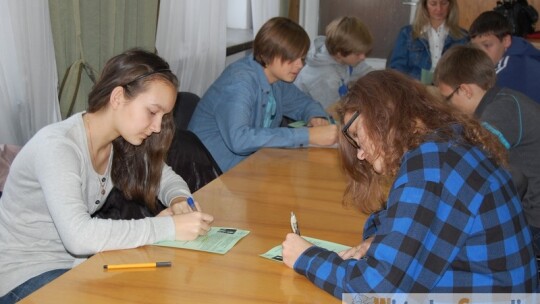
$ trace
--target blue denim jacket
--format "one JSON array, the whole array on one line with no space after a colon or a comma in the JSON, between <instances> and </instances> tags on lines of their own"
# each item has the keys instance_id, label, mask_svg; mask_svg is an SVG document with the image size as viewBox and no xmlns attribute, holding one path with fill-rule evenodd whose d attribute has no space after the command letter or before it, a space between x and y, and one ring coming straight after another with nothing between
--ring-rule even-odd
<instances>
[{"instance_id":1,"label":"blue denim jacket","mask_svg":"<svg viewBox=\"0 0 540 304\"><path fill-rule=\"evenodd\" d=\"M412 37L412 25L407 25L401 29L394 46L388 65L390 68L395 69L411 76L419 80L421 79L421 69L431 70L431 57L428 40L424 38L414 39ZM460 39L455 39L449 35L445 39L443 50L443 53L454 44L466 44L468 41L468 35ZM462 30L465 34L466 30Z\"/></svg>"},{"instance_id":2,"label":"blue denim jacket","mask_svg":"<svg viewBox=\"0 0 540 304\"><path fill-rule=\"evenodd\" d=\"M224 173L229 169L251 154L264 147L301 147L309 144L309 133L307 128L287 128L279 127L284 115L293 119L308 121L314 117L326 117L326 113L321 105L301 91L292 83L278 81L270 85L261 65L254 60L252 56L248 56L237 61L228 66L202 97L187 128L194 132L200 139L212 155ZM264 117L270 91L271 89L276 101L276 111L274 119L269 127L263 127Z\"/></svg>"}]
</instances>

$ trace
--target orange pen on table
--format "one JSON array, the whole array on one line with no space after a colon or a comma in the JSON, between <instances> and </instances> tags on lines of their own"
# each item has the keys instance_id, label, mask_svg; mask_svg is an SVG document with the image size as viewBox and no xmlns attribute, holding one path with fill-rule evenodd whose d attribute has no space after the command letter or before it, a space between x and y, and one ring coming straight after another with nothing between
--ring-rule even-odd
<instances>
[{"instance_id":1,"label":"orange pen on table","mask_svg":"<svg viewBox=\"0 0 540 304\"><path fill-rule=\"evenodd\" d=\"M112 264L104 265L103 268L109 270L120 269L124 269L145 268L149 268L166 267L170 267L172 266L172 262L168 261L166 262L158 262L142 263L122 264Z\"/></svg>"}]
</instances>

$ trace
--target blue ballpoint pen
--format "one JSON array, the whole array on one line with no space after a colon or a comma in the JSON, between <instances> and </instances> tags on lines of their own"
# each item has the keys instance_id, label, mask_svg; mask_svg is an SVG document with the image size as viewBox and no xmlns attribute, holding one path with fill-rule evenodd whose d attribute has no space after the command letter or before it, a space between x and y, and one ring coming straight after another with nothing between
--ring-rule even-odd
<instances>
[{"instance_id":1,"label":"blue ballpoint pen","mask_svg":"<svg viewBox=\"0 0 540 304\"><path fill-rule=\"evenodd\" d=\"M193 211L198 211L195 205L194 201L192 197L188 197L187 200L187 202L190 207Z\"/></svg>"}]
</instances>

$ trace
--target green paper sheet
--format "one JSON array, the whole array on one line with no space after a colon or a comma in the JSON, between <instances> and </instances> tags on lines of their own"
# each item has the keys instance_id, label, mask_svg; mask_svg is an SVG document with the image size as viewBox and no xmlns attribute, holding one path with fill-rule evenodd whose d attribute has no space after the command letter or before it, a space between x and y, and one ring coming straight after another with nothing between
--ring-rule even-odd
<instances>
[{"instance_id":1,"label":"green paper sheet","mask_svg":"<svg viewBox=\"0 0 540 304\"><path fill-rule=\"evenodd\" d=\"M153 244L159 246L187 249L222 254L226 253L241 239L247 235L250 231L227 227L212 227L208 234L204 236L199 236L196 240L190 241L164 241Z\"/></svg>"},{"instance_id":2,"label":"green paper sheet","mask_svg":"<svg viewBox=\"0 0 540 304\"><path fill-rule=\"evenodd\" d=\"M319 247L321 247L331 251L338 252L348 249L352 247L340 244L327 241L309 237L303 237L304 239L313 244ZM265 253L260 255L262 257L273 260L282 262L282 247L283 246L279 245L274 247Z\"/></svg>"}]
</instances>

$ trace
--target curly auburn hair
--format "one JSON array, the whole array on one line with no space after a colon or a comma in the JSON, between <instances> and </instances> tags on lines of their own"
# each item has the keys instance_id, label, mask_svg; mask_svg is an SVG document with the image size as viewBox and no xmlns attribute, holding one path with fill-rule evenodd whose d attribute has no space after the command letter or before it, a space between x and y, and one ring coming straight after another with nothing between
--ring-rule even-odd
<instances>
[{"instance_id":1,"label":"curly auburn hair","mask_svg":"<svg viewBox=\"0 0 540 304\"><path fill-rule=\"evenodd\" d=\"M404 153L417 147L428 139L444 141L456 139L454 128L457 124L464 129L459 141L482 148L494 161L501 165L507 165L507 152L494 135L483 128L476 119L466 116L434 94L430 93L426 86L396 71L390 70L372 72L356 81L349 92L338 104L337 111L343 124L345 114L359 112L362 117L367 137L373 142L375 151L379 151L385 166L385 174L377 174L366 160L358 160L356 149L348 143L343 134L339 136L342 165L349 178L343 201L344 205L353 206L365 213L371 213L382 209L386 201L385 187L395 176L399 170Z\"/></svg>"}]
</instances>

